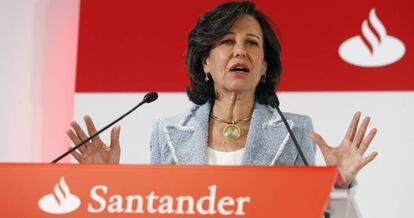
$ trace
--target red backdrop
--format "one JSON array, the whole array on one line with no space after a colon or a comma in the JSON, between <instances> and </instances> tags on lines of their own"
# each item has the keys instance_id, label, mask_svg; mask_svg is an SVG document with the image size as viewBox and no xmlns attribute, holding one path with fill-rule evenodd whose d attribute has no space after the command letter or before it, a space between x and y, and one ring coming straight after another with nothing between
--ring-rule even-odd
<instances>
[{"instance_id":1,"label":"red backdrop","mask_svg":"<svg viewBox=\"0 0 414 218\"><path fill-rule=\"evenodd\" d=\"M414 4L411 0L399 1L386 0L380 1L358 0L336 1L263 1L255 1L258 8L268 14L281 30L283 51L282 55L284 71L281 84L278 89L284 91L347 91L414 90L414 62L412 50L414 43L414 16L412 12ZM201 14L222 1L198 1L188 0L172 1L100 0L82 0L81 5L76 91L81 92L136 92L153 90L160 91L184 91L189 82L184 62L187 35ZM361 35L361 25L363 20L368 19L369 10L374 9L387 30L388 34L400 39L404 43L406 51L404 57L396 63L383 67L368 68L351 65L342 60L338 54L338 48L346 40L356 35Z\"/></svg>"}]
</instances>

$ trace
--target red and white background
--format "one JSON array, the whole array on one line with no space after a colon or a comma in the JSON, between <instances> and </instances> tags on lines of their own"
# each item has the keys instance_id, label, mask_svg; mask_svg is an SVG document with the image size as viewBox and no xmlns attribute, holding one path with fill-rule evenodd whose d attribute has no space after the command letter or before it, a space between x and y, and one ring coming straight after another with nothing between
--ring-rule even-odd
<instances>
[{"instance_id":1,"label":"red and white background","mask_svg":"<svg viewBox=\"0 0 414 218\"><path fill-rule=\"evenodd\" d=\"M138 103L146 92L157 91L160 96L156 102L144 106L120 123L121 129L122 163L149 163L149 141L153 122L157 119L185 112L191 105L184 92L189 82L184 62L188 33L200 15L222 1L174 1L92 0L76 1L72 0L54 1L50 0L16 1L0 1L0 77L2 106L0 110L2 147L0 162L48 162L66 150L70 143L64 134L72 119L81 121L83 115L90 114L99 129ZM412 12L414 3L408 0L356 1L263 1L256 1L257 7L271 17L280 29L282 42L283 76L278 90L282 111L311 115L316 130L332 145L340 142L354 112L359 111L372 117L372 127L378 128L378 133L369 151L379 151L378 158L358 175L359 187L356 197L364 217L414 217L411 207L413 192L410 185L414 183L414 161L411 157L414 152L414 74L414 16ZM323 165L323 159L318 151L317 159L318 165ZM103 135L104 139L109 140L109 133Z\"/></svg>"}]
</instances>

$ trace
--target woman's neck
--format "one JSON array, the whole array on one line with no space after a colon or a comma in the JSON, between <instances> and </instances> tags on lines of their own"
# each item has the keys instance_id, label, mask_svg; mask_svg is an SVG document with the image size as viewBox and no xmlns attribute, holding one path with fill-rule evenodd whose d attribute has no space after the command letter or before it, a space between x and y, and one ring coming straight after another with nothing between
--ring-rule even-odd
<instances>
[{"instance_id":1,"label":"woman's neck","mask_svg":"<svg viewBox=\"0 0 414 218\"><path fill-rule=\"evenodd\" d=\"M254 93L245 93L230 92L226 93L219 93L214 103L212 110L212 114L218 117L227 121L231 121L243 119L251 116L253 109L255 96Z\"/></svg>"}]
</instances>

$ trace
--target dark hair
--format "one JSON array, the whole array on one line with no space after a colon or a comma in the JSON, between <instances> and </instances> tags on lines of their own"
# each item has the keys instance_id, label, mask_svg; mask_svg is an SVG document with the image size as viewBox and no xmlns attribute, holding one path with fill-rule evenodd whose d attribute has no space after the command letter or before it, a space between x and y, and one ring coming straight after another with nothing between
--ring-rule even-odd
<instances>
[{"instance_id":1,"label":"dark hair","mask_svg":"<svg viewBox=\"0 0 414 218\"><path fill-rule=\"evenodd\" d=\"M203 70L203 60L208 57L210 51L215 43L226 34L239 17L243 15L249 15L255 18L259 23L263 33L264 41L264 57L267 67L265 82L259 82L256 88L256 100L261 104L268 104L268 97L275 95L274 91L280 80L282 68L280 57L281 49L279 41L272 29L267 17L261 12L257 10L254 3L249 1L242 2L230 2L222 4L210 10L200 17L196 25L189 34L188 39L188 45L186 55L186 63L190 76L191 86L187 88L187 94L190 100L196 104L200 105L206 103L207 101L214 102L216 96L213 80L205 81L205 74Z\"/></svg>"}]
</instances>

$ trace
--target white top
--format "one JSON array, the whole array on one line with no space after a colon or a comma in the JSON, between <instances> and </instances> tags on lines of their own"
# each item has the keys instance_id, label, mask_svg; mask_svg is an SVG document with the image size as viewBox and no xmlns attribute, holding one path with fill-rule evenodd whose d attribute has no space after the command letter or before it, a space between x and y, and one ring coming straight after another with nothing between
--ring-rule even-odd
<instances>
[{"instance_id":1,"label":"white top","mask_svg":"<svg viewBox=\"0 0 414 218\"><path fill-rule=\"evenodd\" d=\"M243 154L245 149L244 148L234 151L228 152L218 151L209 147L208 148L208 157L209 159L208 164L211 165L241 165L241 162Z\"/></svg>"}]
</instances>

